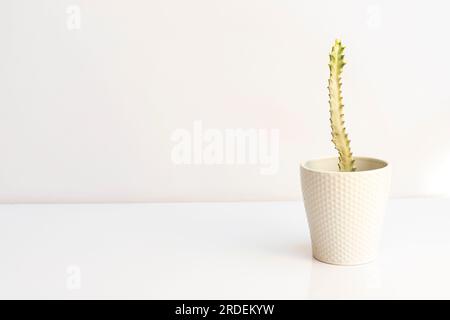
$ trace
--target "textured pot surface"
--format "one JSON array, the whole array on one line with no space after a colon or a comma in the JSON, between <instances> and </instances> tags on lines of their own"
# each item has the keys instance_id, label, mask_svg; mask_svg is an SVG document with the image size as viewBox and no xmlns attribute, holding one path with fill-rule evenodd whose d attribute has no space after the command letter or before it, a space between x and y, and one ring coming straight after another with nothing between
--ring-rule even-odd
<instances>
[{"instance_id":1,"label":"textured pot surface","mask_svg":"<svg viewBox=\"0 0 450 320\"><path fill-rule=\"evenodd\" d=\"M356 172L338 172L338 158L330 158L307 161L301 165L301 180L304 203L309 225L314 257L323 262L341 265L353 265L371 262L376 258L381 234L381 228L386 204L390 187L390 166L384 161L371 158L355 157Z\"/></svg>"}]
</instances>

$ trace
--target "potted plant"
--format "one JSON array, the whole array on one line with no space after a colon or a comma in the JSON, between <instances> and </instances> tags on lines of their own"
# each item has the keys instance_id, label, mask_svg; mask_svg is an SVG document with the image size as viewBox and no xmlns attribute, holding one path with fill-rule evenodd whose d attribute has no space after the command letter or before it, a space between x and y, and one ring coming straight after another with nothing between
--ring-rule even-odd
<instances>
[{"instance_id":1,"label":"potted plant","mask_svg":"<svg viewBox=\"0 0 450 320\"><path fill-rule=\"evenodd\" d=\"M329 56L330 77L328 81L330 115L332 140L338 152L338 157L305 161L301 166L301 181L303 196L311 237L313 255L317 260L331 264L344 265L353 265L371 262L376 258L380 238L382 221L389 192L390 180L390 167L386 161L365 157L354 157L350 148L350 142L344 124L344 120L341 83L341 75L344 65L344 47L340 41L336 39Z\"/></svg>"}]
</instances>

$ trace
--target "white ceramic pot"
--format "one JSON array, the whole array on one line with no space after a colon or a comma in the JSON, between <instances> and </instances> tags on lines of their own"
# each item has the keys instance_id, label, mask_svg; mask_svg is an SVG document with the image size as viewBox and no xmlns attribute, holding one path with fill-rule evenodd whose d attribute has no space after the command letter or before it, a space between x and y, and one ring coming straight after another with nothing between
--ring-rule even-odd
<instances>
[{"instance_id":1,"label":"white ceramic pot","mask_svg":"<svg viewBox=\"0 0 450 320\"><path fill-rule=\"evenodd\" d=\"M329 158L307 161L301 165L301 180L304 203L307 215L312 245L313 255L317 260L327 263L341 265L354 265L367 263L373 261L377 255L383 218L390 187L390 167L387 162L373 158L355 157L356 172L338 172L338 158Z\"/></svg>"}]
</instances>

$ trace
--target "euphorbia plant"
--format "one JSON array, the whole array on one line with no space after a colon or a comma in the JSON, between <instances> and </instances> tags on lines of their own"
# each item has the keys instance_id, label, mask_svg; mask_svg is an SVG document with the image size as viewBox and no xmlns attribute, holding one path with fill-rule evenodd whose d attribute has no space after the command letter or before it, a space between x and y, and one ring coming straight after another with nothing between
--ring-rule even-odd
<instances>
[{"instance_id":1,"label":"euphorbia plant","mask_svg":"<svg viewBox=\"0 0 450 320\"><path fill-rule=\"evenodd\" d=\"M341 76L344 65L344 48L340 40L336 40L329 55L330 77L328 81L330 116L332 141L339 154L338 162L335 158L328 158L316 159L303 162L300 167L302 190L305 208L307 215L311 238L313 256L319 261L339 265L354 265L372 262L377 256L385 205L389 194L390 174L390 167L387 162L379 159L367 157L353 157L350 147L350 141L346 132L343 109Z\"/></svg>"},{"instance_id":2,"label":"euphorbia plant","mask_svg":"<svg viewBox=\"0 0 450 320\"><path fill-rule=\"evenodd\" d=\"M350 146L350 141L346 132L343 109L341 75L345 62L343 53L345 48L340 41L336 39L329 56L330 60L329 65L330 73L330 77L328 81L330 118L332 133L332 141L339 154L339 161L338 165L340 171L355 171L356 169Z\"/></svg>"}]
</instances>

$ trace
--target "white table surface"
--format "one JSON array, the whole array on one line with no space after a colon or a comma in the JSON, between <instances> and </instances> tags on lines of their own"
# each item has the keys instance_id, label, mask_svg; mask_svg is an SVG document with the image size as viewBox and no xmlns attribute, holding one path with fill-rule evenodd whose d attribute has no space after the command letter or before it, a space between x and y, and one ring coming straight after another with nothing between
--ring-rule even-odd
<instances>
[{"instance_id":1,"label":"white table surface","mask_svg":"<svg viewBox=\"0 0 450 320\"><path fill-rule=\"evenodd\" d=\"M311 258L309 235L302 203L296 202L143 204L56 204L0 205L0 298L39 298L78 299L82 298L169 299L293 299L328 298L450 298L450 199L402 199L390 201L385 222L381 255L376 263L353 267L341 267L324 264Z\"/></svg>"}]
</instances>

